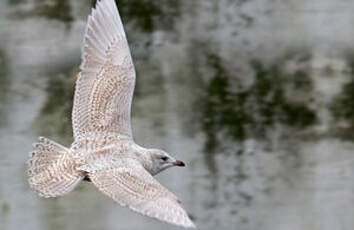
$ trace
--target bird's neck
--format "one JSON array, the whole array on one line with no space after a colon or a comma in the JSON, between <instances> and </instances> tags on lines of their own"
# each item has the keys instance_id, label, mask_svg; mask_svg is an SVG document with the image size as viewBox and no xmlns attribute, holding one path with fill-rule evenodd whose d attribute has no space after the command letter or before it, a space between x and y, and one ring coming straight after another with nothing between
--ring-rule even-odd
<instances>
[{"instance_id":1,"label":"bird's neck","mask_svg":"<svg viewBox=\"0 0 354 230\"><path fill-rule=\"evenodd\" d=\"M134 143L133 149L134 147L134 153L136 157L136 158L148 172L152 175L155 175L159 172L155 172L153 165L153 162L149 149L143 147L139 145Z\"/></svg>"}]
</instances>

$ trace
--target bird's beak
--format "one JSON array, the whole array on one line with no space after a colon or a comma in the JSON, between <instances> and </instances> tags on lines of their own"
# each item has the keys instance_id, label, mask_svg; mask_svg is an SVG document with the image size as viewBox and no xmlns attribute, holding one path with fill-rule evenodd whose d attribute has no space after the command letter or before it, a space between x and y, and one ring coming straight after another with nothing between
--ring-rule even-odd
<instances>
[{"instance_id":1,"label":"bird's beak","mask_svg":"<svg viewBox=\"0 0 354 230\"><path fill-rule=\"evenodd\" d=\"M184 162L177 160L172 164L175 166L184 167L185 166Z\"/></svg>"}]
</instances>

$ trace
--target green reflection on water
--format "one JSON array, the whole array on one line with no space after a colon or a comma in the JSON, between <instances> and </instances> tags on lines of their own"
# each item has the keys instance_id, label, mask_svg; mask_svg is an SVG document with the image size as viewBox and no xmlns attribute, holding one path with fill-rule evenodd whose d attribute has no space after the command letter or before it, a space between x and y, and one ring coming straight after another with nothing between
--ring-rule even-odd
<instances>
[{"instance_id":1,"label":"green reflection on water","mask_svg":"<svg viewBox=\"0 0 354 230\"><path fill-rule=\"evenodd\" d=\"M5 213L5 215L9 213L11 209L10 204L6 202L3 202L2 207L1 205L1 210L4 215Z\"/></svg>"},{"instance_id":2,"label":"green reflection on water","mask_svg":"<svg viewBox=\"0 0 354 230\"><path fill-rule=\"evenodd\" d=\"M25 18L26 17L32 17L34 16L45 17L49 19L53 19L68 23L72 22L74 18L73 18L71 5L69 0L55 0L51 1L45 0L35 0L34 5L31 10L23 10L17 11L16 16ZM22 0L16 0L16 3L21 3L24 1Z\"/></svg>"},{"instance_id":3,"label":"green reflection on water","mask_svg":"<svg viewBox=\"0 0 354 230\"><path fill-rule=\"evenodd\" d=\"M56 0L50 4L45 0L37 0L37 7L36 13L40 16L44 16L51 19L55 19L60 20L66 22L70 22L74 19L73 18L71 11L71 7L70 2L69 0Z\"/></svg>"},{"instance_id":4,"label":"green reflection on water","mask_svg":"<svg viewBox=\"0 0 354 230\"><path fill-rule=\"evenodd\" d=\"M145 32L152 32L158 29L162 29L167 30L172 29L175 21L180 14L180 7L181 1L177 0L158 0L160 1L152 0L116 0L120 13L124 21L132 21L136 24L137 28ZM96 0L92 1L92 6L96 5Z\"/></svg>"},{"instance_id":5,"label":"green reflection on water","mask_svg":"<svg viewBox=\"0 0 354 230\"><path fill-rule=\"evenodd\" d=\"M116 0L117 4L123 17L128 18L133 20L140 29L147 32L151 32L157 29L168 29L173 27L174 21L179 14L179 9L180 1L176 0L162 0L158 1L150 0Z\"/></svg>"},{"instance_id":6,"label":"green reflection on water","mask_svg":"<svg viewBox=\"0 0 354 230\"><path fill-rule=\"evenodd\" d=\"M18 4L25 3L28 1L26 0L8 0L8 3L12 5L17 5Z\"/></svg>"},{"instance_id":7,"label":"green reflection on water","mask_svg":"<svg viewBox=\"0 0 354 230\"><path fill-rule=\"evenodd\" d=\"M218 142L217 135L222 129L226 129L226 131L236 139L243 139L245 136L245 131L242 125L247 122L247 116L242 108L246 98L244 93L237 95L233 95L229 90L229 83L230 77L227 72L222 66L220 58L214 54L209 54L208 59L209 64L215 69L215 74L206 86L206 94L205 102L203 106L203 112L202 127L207 136L207 140L205 146L206 149L213 151Z\"/></svg>"},{"instance_id":8,"label":"green reflection on water","mask_svg":"<svg viewBox=\"0 0 354 230\"><path fill-rule=\"evenodd\" d=\"M140 60L142 63L136 68L137 76L144 76L137 79L133 97L132 110L132 116L137 118L144 119L148 119L152 123L152 127L157 131L160 136L165 134L163 127L165 126L166 118L164 112L166 112L166 91L164 86L166 83L160 65L150 60ZM158 113L155 111L159 111Z\"/></svg>"},{"instance_id":9,"label":"green reflection on water","mask_svg":"<svg viewBox=\"0 0 354 230\"><path fill-rule=\"evenodd\" d=\"M7 100L8 90L10 87L9 69L8 66L9 65L6 59L4 52L0 49L0 125L2 125L4 121L3 117L4 113L6 100Z\"/></svg>"},{"instance_id":10,"label":"green reflection on water","mask_svg":"<svg viewBox=\"0 0 354 230\"><path fill-rule=\"evenodd\" d=\"M255 71L256 80L254 84L251 88L248 93L253 95L256 99L255 102L258 108L255 111L259 117L263 116L263 119L258 120L255 115L247 114L252 117L252 121L257 127L260 123L260 129L256 130L257 134L260 130L263 135L264 133L264 129L277 123L278 122L292 127L303 128L314 124L316 120L316 114L304 103L296 103L285 96L286 85L290 83L289 79L295 80L295 87L298 91L302 88L307 88L308 90L312 90L312 81L306 73L302 71L295 72L294 76L289 76L281 70L281 64L273 64L270 68L266 68L258 61L254 61L252 65Z\"/></svg>"},{"instance_id":11,"label":"green reflection on water","mask_svg":"<svg viewBox=\"0 0 354 230\"><path fill-rule=\"evenodd\" d=\"M206 134L207 138L205 148L207 151L212 152L218 147L220 140L220 132L235 140L243 140L248 137L261 138L266 138L269 130L273 128L276 124L280 124L295 128L304 128L314 124L316 121L316 115L314 111L309 108L306 102L297 102L286 96L285 91L290 84L296 90L312 90L312 82L306 71L297 71L293 74L286 73L282 68L283 62L278 61L268 66L264 65L260 60L253 60L249 64L254 74L254 81L251 86L247 88L241 87L237 90L231 88L230 79L239 77L231 74L224 68L221 58L214 54L208 54L208 63L214 70L214 74L205 87L205 97L201 98L202 104L202 128Z\"/></svg>"},{"instance_id":12,"label":"green reflection on water","mask_svg":"<svg viewBox=\"0 0 354 230\"><path fill-rule=\"evenodd\" d=\"M340 137L345 139L349 139L354 140L354 53L347 56L347 64L349 68L350 81L344 85L340 94L336 97L334 99L330 107L331 113L332 111L333 116L337 122L344 122L347 124L343 127L339 128L336 133Z\"/></svg>"},{"instance_id":13,"label":"green reflection on water","mask_svg":"<svg viewBox=\"0 0 354 230\"><path fill-rule=\"evenodd\" d=\"M73 102L74 88L77 71L74 67L68 67L60 70L55 74L52 75L48 81L46 91L48 95L47 99L43 107L40 112L40 114L36 120L36 125L39 135L53 138L57 141L63 144L70 145L72 142L72 130L71 115Z\"/></svg>"}]
</instances>

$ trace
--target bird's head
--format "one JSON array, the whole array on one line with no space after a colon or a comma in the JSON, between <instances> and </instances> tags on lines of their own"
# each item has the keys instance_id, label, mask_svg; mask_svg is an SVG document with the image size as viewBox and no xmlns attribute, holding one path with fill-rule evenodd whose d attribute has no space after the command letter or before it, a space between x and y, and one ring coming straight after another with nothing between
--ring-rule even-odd
<instances>
[{"instance_id":1,"label":"bird's head","mask_svg":"<svg viewBox=\"0 0 354 230\"><path fill-rule=\"evenodd\" d=\"M154 175L170 167L177 166L182 167L186 165L182 162L183 161L177 160L169 155L169 154L162 150L156 149L149 149L149 152L151 156L152 164L152 168L151 173Z\"/></svg>"}]
</instances>

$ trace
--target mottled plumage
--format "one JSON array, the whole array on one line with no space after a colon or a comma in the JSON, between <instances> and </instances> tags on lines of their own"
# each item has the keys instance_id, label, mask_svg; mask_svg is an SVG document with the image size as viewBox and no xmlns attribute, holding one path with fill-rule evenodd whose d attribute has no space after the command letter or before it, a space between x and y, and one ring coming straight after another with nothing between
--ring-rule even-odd
<instances>
[{"instance_id":1,"label":"mottled plumage","mask_svg":"<svg viewBox=\"0 0 354 230\"><path fill-rule=\"evenodd\" d=\"M74 142L69 149L40 136L38 143L34 144L35 150L30 156L28 173L30 186L41 195L45 197L53 197L63 195L73 190L78 183L84 179L92 181L95 186L118 203L142 214L184 227L195 227L187 214L180 205L177 197L161 185L153 176L163 170L173 166L184 166L183 162L178 161L162 150L142 148L133 141L130 118L131 104L135 83L135 72L126 37L120 17L114 0L103 0L98 2L96 7L89 17L82 49L82 60L81 69L76 84L72 117L73 122Z\"/></svg>"}]
</instances>

